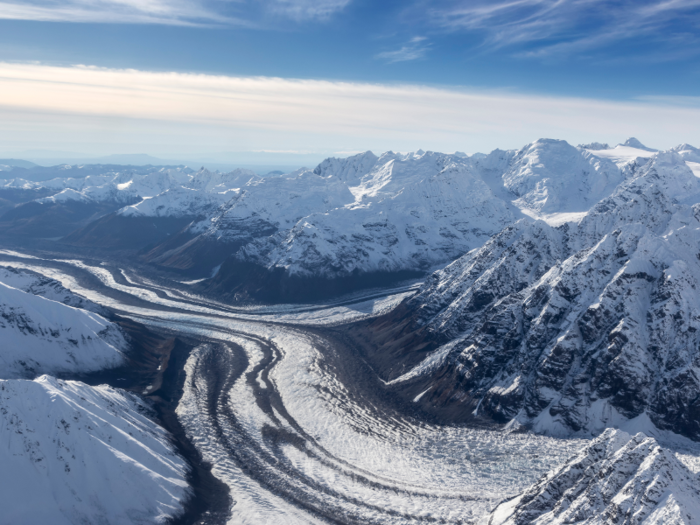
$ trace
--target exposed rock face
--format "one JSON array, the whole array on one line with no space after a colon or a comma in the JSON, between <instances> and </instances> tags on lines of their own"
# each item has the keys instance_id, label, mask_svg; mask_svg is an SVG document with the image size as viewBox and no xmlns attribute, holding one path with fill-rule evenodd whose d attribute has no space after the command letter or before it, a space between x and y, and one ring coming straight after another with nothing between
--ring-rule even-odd
<instances>
[{"instance_id":1,"label":"exposed rock face","mask_svg":"<svg viewBox=\"0 0 700 525\"><path fill-rule=\"evenodd\" d=\"M696 372L700 361L700 296L700 204L700 182L676 153L665 153L639 168L609 197L600 201L580 222L554 227L540 221L524 220L506 228L480 247L430 277L418 295L406 305L414 312L415 326L446 344L404 377L387 377L398 383L418 383L429 388L419 402L461 405L466 412L501 422L514 420L546 433L565 435L575 431L594 432L646 413L656 425L700 440L700 378Z\"/></svg>"},{"instance_id":2,"label":"exposed rock face","mask_svg":"<svg viewBox=\"0 0 700 525\"><path fill-rule=\"evenodd\" d=\"M591 525L612 523L630 525L690 525L700 523L700 490L697 476L678 460L673 453L662 448L654 440L641 433L632 436L622 431L610 429L594 440L575 457L559 468L554 470L514 499L499 505L484 523L491 525L553 525L573 523Z\"/></svg>"}]
</instances>

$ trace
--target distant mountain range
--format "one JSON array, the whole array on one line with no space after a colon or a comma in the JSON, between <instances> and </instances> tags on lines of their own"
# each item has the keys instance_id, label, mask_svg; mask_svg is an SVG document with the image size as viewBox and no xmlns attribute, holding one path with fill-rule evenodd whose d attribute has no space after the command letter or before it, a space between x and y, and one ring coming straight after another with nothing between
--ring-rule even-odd
<instances>
[{"instance_id":1,"label":"distant mountain range","mask_svg":"<svg viewBox=\"0 0 700 525\"><path fill-rule=\"evenodd\" d=\"M214 277L200 285L203 292L262 300L300 301L417 276L483 245L493 235L522 218L540 219L553 226L579 220L598 202L610 195L656 153L633 140L609 149L574 147L561 140L539 140L518 151L495 151L487 155L445 154L421 151L407 154L388 152L378 157L369 152L344 159L327 159L314 169L264 177L244 168L227 173L181 167L100 165L15 169L0 191L6 213L0 217L6 235L26 235L58 238L73 244L140 250L144 260L198 279ZM698 167L698 151L684 144L674 151L689 172ZM112 160L129 160L133 156L111 156Z\"/></svg>"},{"instance_id":2,"label":"distant mountain range","mask_svg":"<svg viewBox=\"0 0 700 525\"><path fill-rule=\"evenodd\" d=\"M203 167L212 170L230 171L237 168L250 169L261 175L276 171L286 173L304 166L315 166L324 158L319 154L284 152L218 152L206 155L185 155L175 158L166 158L143 154L115 154L97 157L78 153L46 150L30 150L13 154L14 158L0 159L0 179L3 171L13 167L31 168L37 166L48 168L62 165L145 166L188 166L196 169Z\"/></svg>"}]
</instances>

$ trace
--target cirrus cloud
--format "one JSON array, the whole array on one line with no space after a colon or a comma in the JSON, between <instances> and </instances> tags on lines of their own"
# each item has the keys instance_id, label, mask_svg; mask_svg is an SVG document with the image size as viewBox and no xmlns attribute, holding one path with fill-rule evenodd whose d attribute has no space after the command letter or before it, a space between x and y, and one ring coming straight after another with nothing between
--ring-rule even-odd
<instances>
[{"instance_id":1,"label":"cirrus cloud","mask_svg":"<svg viewBox=\"0 0 700 525\"><path fill-rule=\"evenodd\" d=\"M257 26L261 8L271 13L298 21L315 20L327 20L330 16L343 9L352 0L259 0L252 2L246 2L242 0L62 0L18 0L14 1L0 1L0 19L11 20L27 20L49 22L93 23L159 24L185 26L220 25Z\"/></svg>"},{"instance_id":2,"label":"cirrus cloud","mask_svg":"<svg viewBox=\"0 0 700 525\"><path fill-rule=\"evenodd\" d=\"M680 39L686 45L698 44L697 28L700 23L700 0L450 0L426 1L420 0L407 10L415 17L426 18L432 26L451 31L465 31L483 35L483 46L492 49L521 46L526 49L520 54L527 56L549 56L580 53L603 48L610 50L615 44L625 41L642 47L651 42L658 46L668 42L669 47L677 46Z\"/></svg>"}]
</instances>

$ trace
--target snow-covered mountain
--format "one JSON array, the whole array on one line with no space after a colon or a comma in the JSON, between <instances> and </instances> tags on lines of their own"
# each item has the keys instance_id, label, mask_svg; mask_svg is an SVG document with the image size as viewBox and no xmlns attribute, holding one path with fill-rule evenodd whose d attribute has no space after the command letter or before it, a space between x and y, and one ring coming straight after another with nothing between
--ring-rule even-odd
<instances>
[{"instance_id":1,"label":"snow-covered mountain","mask_svg":"<svg viewBox=\"0 0 700 525\"><path fill-rule=\"evenodd\" d=\"M59 380L45 375L35 380L0 380L0 462L2 469L0 480L0 522L18 524L43 523L61 525L73 525L79 523L140 524L164 523L181 513L189 492L186 480L187 468L184 460L177 455L165 431L154 422L143 402L135 396L107 386L91 387L79 382Z\"/></svg>"},{"instance_id":2,"label":"snow-covered mountain","mask_svg":"<svg viewBox=\"0 0 700 525\"><path fill-rule=\"evenodd\" d=\"M39 198L33 205L54 203L49 219L65 207L132 200L111 215L107 209L96 210L86 223L65 238L66 243L96 247L143 250L143 258L153 264L184 271L197 278L217 277L199 287L204 292L262 298L271 288L288 290L284 300L294 300L298 289L326 289L331 294L420 274L482 246L490 237L523 217L539 218L554 226L581 219L590 208L613 192L659 153L633 138L613 148L599 143L574 147L563 141L540 139L515 152L497 150L487 155L445 154L421 151L407 154L388 152L378 157L370 151L344 159L329 158L312 170L302 169L286 175L261 177L245 169L227 173L168 168L139 172L126 171L34 183L14 180L14 190L29 191L51 188L57 193ZM697 150L686 144L673 149L690 169L700 173ZM323 284L331 281L348 285Z\"/></svg>"},{"instance_id":3,"label":"snow-covered mountain","mask_svg":"<svg viewBox=\"0 0 700 525\"><path fill-rule=\"evenodd\" d=\"M34 286L43 287L44 295L56 297L62 295L60 290L40 283L31 284L20 277L14 277L4 270L0 281L0 338L2 345L0 356L0 378L34 377L42 373L75 373L92 371L120 366L126 361L124 353L128 348L128 342L119 327L96 313L74 307L8 286L1 281L5 280L30 288Z\"/></svg>"},{"instance_id":4,"label":"snow-covered mountain","mask_svg":"<svg viewBox=\"0 0 700 525\"><path fill-rule=\"evenodd\" d=\"M583 449L579 454L560 467L552 471L517 497L498 506L483 523L490 525L561 525L575 523L585 525L601 525L611 523L622 523L632 525L691 525L700 523L700 492L698 475L693 473L671 452L660 447L657 442L641 433L632 436L622 431L609 429Z\"/></svg>"},{"instance_id":5,"label":"snow-covered mountain","mask_svg":"<svg viewBox=\"0 0 700 525\"><path fill-rule=\"evenodd\" d=\"M322 277L330 278L349 275L357 271L366 272L412 270L426 269L433 265L448 261L481 244L491 235L513 220L515 213L506 203L496 197L475 169L461 158L432 153L406 155L387 154L379 158L370 171L349 188L355 198L352 203L324 212L306 216L289 229L267 238L260 239L243 248L237 255L238 260L252 262L268 268L282 267L291 275Z\"/></svg>"},{"instance_id":6,"label":"snow-covered mountain","mask_svg":"<svg viewBox=\"0 0 700 525\"><path fill-rule=\"evenodd\" d=\"M603 158L608 159L616 163L619 167L623 167L627 164L639 159L645 159L654 156L656 150L647 147L642 144L636 139L632 138L623 143L611 148L607 144L603 145L595 143L593 147L583 146L581 148L587 150L594 155Z\"/></svg>"},{"instance_id":7,"label":"snow-covered mountain","mask_svg":"<svg viewBox=\"0 0 700 525\"><path fill-rule=\"evenodd\" d=\"M144 188L145 177L135 183L130 180L128 188L138 193L144 200L136 204L121 209L118 213L123 216L146 217L178 217L187 216L195 218L200 218L213 213L221 205L237 197L241 187L260 179L258 175L249 170L238 169L228 174L207 171L203 169L189 177L163 180L154 185L152 181L148 188Z\"/></svg>"},{"instance_id":8,"label":"snow-covered mountain","mask_svg":"<svg viewBox=\"0 0 700 525\"><path fill-rule=\"evenodd\" d=\"M314 170L320 176L332 176L346 184L354 197L353 202L325 211L306 215L289 229L280 229L272 235L263 235L242 247L221 269L215 279L202 287L208 292L239 290L264 298L261 290L274 288L288 291L283 299L292 300L303 289L349 290L365 283L375 285L447 262L481 245L493 234L524 216L543 218L552 225L577 220L598 201L610 195L651 153L644 150L617 163L604 156L606 150L591 151L573 147L563 141L541 139L517 151L496 150L488 155L449 155L420 152L408 154L387 153L379 157L367 153L344 159L327 159ZM336 284L344 280L349 284L344 288Z\"/></svg>"},{"instance_id":9,"label":"snow-covered mountain","mask_svg":"<svg viewBox=\"0 0 700 525\"><path fill-rule=\"evenodd\" d=\"M611 161L574 147L562 140L539 140L522 149L513 157L507 170L502 177L504 186L518 198L513 203L529 215L536 216L566 213L585 212L601 199L608 196L624 179L623 172Z\"/></svg>"},{"instance_id":10,"label":"snow-covered mountain","mask_svg":"<svg viewBox=\"0 0 700 525\"><path fill-rule=\"evenodd\" d=\"M504 422L513 420L542 432L561 436L579 431L594 433L636 417L649 417L654 425L700 440L699 401L700 379L694 371L700 358L700 301L697 294L700 278L700 181L676 152L658 153L649 162L634 169L623 183L576 222L553 226L543 221L522 220L504 229L482 246L432 275L407 305L419 330L444 343L418 366L394 380L424 392L420 402L459 406L464 412Z\"/></svg>"},{"instance_id":11,"label":"snow-covered mountain","mask_svg":"<svg viewBox=\"0 0 700 525\"><path fill-rule=\"evenodd\" d=\"M10 287L76 308L90 311L104 316L108 314L107 310L103 307L65 288L60 282L29 270L23 269L19 269L9 266L0 266L0 282Z\"/></svg>"},{"instance_id":12,"label":"snow-covered mountain","mask_svg":"<svg viewBox=\"0 0 700 525\"><path fill-rule=\"evenodd\" d=\"M340 198L314 210L275 223L277 232L261 236L242 246L222 267L215 279L205 285L207 291L228 293L241 289L261 298L267 289L282 290L283 300L304 300L312 296L315 290L337 293L364 286L382 284L411 273L418 275L432 266L446 262L481 244L491 235L520 215L520 211L501 196L508 191L501 187L492 189L483 170L463 156L421 152L406 154L386 153L378 158L368 152L348 159L328 159L314 170L313 177L334 182ZM303 297L302 289L310 292L311 296Z\"/></svg>"}]
</instances>

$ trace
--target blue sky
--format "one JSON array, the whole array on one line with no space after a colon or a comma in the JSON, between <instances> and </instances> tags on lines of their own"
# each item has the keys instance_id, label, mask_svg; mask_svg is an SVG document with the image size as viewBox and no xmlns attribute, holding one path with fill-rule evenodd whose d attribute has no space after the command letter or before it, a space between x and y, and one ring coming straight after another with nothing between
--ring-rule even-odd
<instances>
[{"instance_id":1,"label":"blue sky","mask_svg":"<svg viewBox=\"0 0 700 525\"><path fill-rule=\"evenodd\" d=\"M11 95L0 101L0 139L8 152L39 148L72 150L95 154L141 152L163 155L184 152L194 157L225 151L305 151L322 155L362 149L397 149L488 150L498 147L517 147L543 134L569 140L624 140L629 133L665 148L680 140L699 145L700 119L700 0L599 1L595 0L436 0L432 1L304 0L37 0L29 2L0 2L0 63L35 68L9 74L0 67L0 89ZM495 111L498 101L474 109L474 123L463 107L455 118L465 122L462 132L457 121L421 134L418 116L407 125L414 126L409 134L398 107L387 118L381 134L375 119L350 123L341 115L342 129L336 131L331 101L325 112L328 122L316 117L313 130L301 125L297 131L289 120L303 120L303 114L292 111L299 99L278 107L278 121L265 114L255 123L255 113L242 122L231 107L229 121L201 122L182 109L182 100L173 100L173 119L127 111L114 115L114 106L128 106L129 94L120 93L110 100L82 88L82 97L98 97L103 105L86 110L62 100L47 105L55 85L74 73L74 65L94 66L103 71L131 69L144 74L201 74L202 82L216 83L218 79L272 79L326 81L326 95L339 85L356 89L351 98L360 105L369 85L373 91L403 86L406 90L428 89L420 100L425 119L433 102L439 106L456 93L501 97L513 115ZM33 89L36 105L24 94L12 95L21 81L43 86L46 93ZM518 102L534 100L543 118L534 118L530 110L518 114ZM189 140L187 127L201 135L225 135L226 140ZM202 105L215 114L210 94L202 92ZM632 116L628 127L621 125L617 110ZM319 97L318 84L308 90L308 97ZM406 112L411 112L417 101L406 98ZM437 111L445 123L451 119L441 106ZM285 100L284 88L269 97ZM80 82L94 86L82 70ZM603 119L606 111L612 114L609 127ZM166 128L169 141L156 137ZM103 93L107 88L105 77L98 82ZM569 115L567 126L555 117ZM116 82L136 82L134 76ZM357 106L359 114L371 109ZM591 114L600 116L586 123Z\"/></svg>"}]
</instances>

